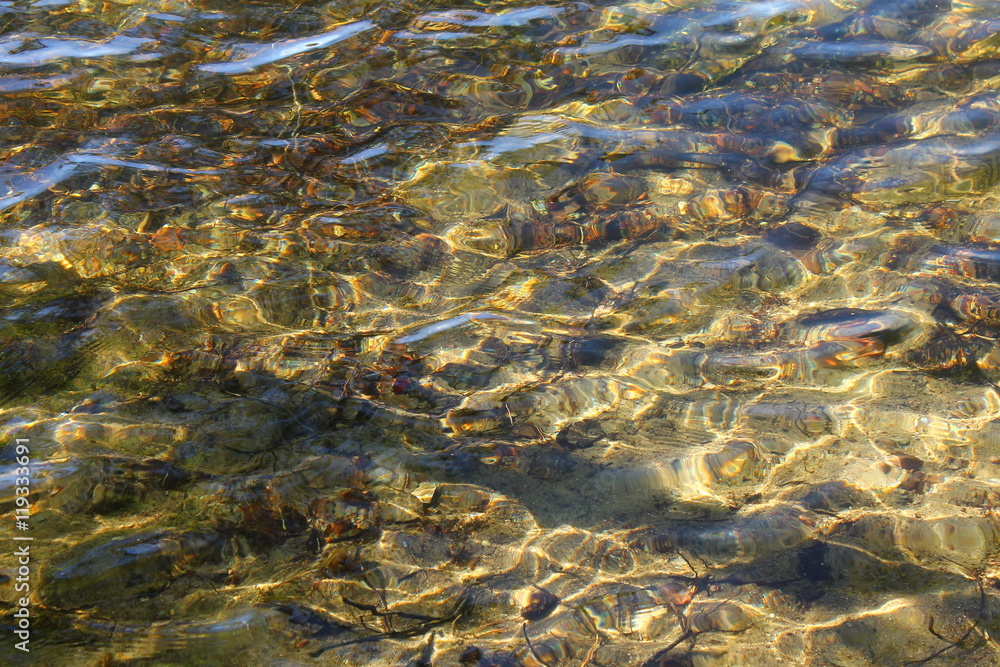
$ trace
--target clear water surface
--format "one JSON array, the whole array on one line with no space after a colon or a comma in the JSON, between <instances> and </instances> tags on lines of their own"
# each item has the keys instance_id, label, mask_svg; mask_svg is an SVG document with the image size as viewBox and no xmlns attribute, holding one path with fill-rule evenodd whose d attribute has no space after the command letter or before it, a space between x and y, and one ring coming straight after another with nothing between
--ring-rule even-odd
<instances>
[{"instance_id":1,"label":"clear water surface","mask_svg":"<svg viewBox=\"0 0 1000 667\"><path fill-rule=\"evenodd\" d=\"M49 665L652 665L983 665L1000 663L1000 393L1000 5L994 0L695 0L525 3L3 0L0 6L0 488L2 663ZM31 536L31 654L14 647L18 537ZM31 444L28 528L15 525L18 437Z\"/></svg>"}]
</instances>

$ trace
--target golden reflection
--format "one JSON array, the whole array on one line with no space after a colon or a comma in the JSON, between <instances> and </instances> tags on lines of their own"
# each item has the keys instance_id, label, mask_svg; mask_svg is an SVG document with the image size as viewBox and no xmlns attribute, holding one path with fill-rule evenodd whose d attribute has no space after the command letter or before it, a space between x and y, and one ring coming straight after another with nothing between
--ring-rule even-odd
<instances>
[{"instance_id":1,"label":"golden reflection","mask_svg":"<svg viewBox=\"0 0 1000 667\"><path fill-rule=\"evenodd\" d=\"M260 2L229 6L194 3L12 3L0 43L0 334L0 534L31 549L29 575L13 548L0 555L0 600L31 612L32 658L39 664L266 664L551 666L997 664L1000 470L1000 69L997 8L990 0L803 0L445 5ZM10 642L0 645L0 664L19 664L25 656Z\"/></svg>"}]
</instances>

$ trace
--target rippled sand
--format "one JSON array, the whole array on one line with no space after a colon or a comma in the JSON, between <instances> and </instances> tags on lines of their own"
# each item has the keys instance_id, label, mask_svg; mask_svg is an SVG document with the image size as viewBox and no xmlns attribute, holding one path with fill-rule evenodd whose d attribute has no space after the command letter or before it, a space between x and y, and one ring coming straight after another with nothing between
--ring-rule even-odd
<instances>
[{"instance_id":1,"label":"rippled sand","mask_svg":"<svg viewBox=\"0 0 1000 667\"><path fill-rule=\"evenodd\" d=\"M1000 5L990 0L811 0L443 5L400 3L49 2L0 4L0 435L0 534L31 538L31 654L14 648L17 562L13 546L0 555L1 663L47 665L340 665L627 666L1000 664L1000 392ZM30 528L16 529L17 437L31 443Z\"/></svg>"}]
</instances>

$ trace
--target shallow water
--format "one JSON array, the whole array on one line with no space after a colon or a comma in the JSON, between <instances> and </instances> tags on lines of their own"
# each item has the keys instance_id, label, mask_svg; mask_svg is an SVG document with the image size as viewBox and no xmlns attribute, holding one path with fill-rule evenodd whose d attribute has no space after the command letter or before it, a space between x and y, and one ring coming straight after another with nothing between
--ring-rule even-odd
<instances>
[{"instance_id":1,"label":"shallow water","mask_svg":"<svg viewBox=\"0 0 1000 667\"><path fill-rule=\"evenodd\" d=\"M0 412L4 622L0 661L43 665L998 665L1000 624L1000 350L1000 5L990 0L810 0L528 4L116 2L0 2ZM30 654L17 649L18 565L16 536L30 538ZM30 450L30 512L18 513L18 439Z\"/></svg>"}]
</instances>

